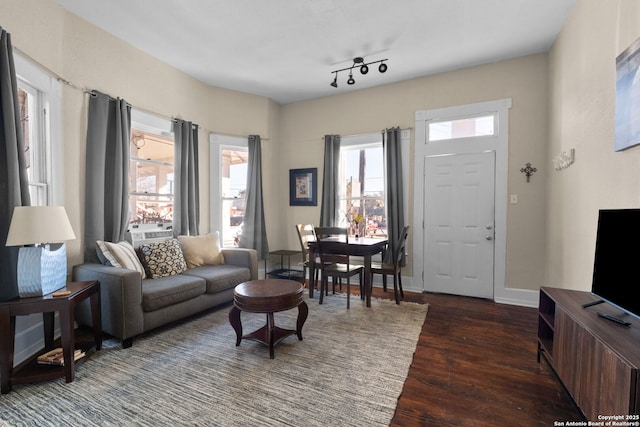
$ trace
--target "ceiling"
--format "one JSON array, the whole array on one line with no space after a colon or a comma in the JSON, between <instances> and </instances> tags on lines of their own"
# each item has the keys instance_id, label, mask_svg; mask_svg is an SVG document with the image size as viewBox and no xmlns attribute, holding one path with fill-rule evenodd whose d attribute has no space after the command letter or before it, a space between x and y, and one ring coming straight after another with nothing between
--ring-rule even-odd
<instances>
[{"instance_id":1,"label":"ceiling","mask_svg":"<svg viewBox=\"0 0 640 427\"><path fill-rule=\"evenodd\" d=\"M62 7L166 63L210 85L268 97L281 104L322 97L506 59L548 51L572 10L575 0L213 0L56 0ZM348 71L339 73L337 88L331 87L332 71L352 66L355 56L364 57L365 63L387 58L388 71L381 75L374 64L366 76L354 69L355 85L347 85Z\"/></svg>"}]
</instances>

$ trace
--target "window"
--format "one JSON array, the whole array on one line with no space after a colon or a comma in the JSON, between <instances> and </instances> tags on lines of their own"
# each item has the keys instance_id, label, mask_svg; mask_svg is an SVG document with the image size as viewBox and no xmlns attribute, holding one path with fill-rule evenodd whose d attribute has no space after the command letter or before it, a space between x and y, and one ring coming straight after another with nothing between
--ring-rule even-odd
<instances>
[{"instance_id":1,"label":"window","mask_svg":"<svg viewBox=\"0 0 640 427\"><path fill-rule=\"evenodd\" d=\"M364 223L364 232L367 237L386 237L385 185L383 151L381 134L374 134L363 137L346 137L342 139L340 153L340 175L339 182L340 216L337 223L343 227L349 227L351 234L358 234L353 219L358 215L362 216Z\"/></svg>"},{"instance_id":2,"label":"window","mask_svg":"<svg viewBox=\"0 0 640 427\"><path fill-rule=\"evenodd\" d=\"M496 127L496 114L485 115L480 116L450 120L440 121L434 121L429 123L429 141L437 141L473 137L494 135Z\"/></svg>"},{"instance_id":3,"label":"window","mask_svg":"<svg viewBox=\"0 0 640 427\"><path fill-rule=\"evenodd\" d=\"M21 126L24 140L25 158L27 170L31 203L34 205L47 205L48 203L47 163L46 142L42 133L41 118L44 118L44 111L41 105L42 97L37 89L23 81L19 79L18 88L18 94Z\"/></svg>"},{"instance_id":4,"label":"window","mask_svg":"<svg viewBox=\"0 0 640 427\"><path fill-rule=\"evenodd\" d=\"M132 110L132 123L130 147L129 190L130 224L152 224L165 226L171 226L173 221L174 170L174 137L170 121Z\"/></svg>"},{"instance_id":5,"label":"window","mask_svg":"<svg viewBox=\"0 0 640 427\"><path fill-rule=\"evenodd\" d=\"M248 150L235 147L222 147L222 172L220 179L222 190L222 233L224 246L238 246L239 237L243 223L246 203L246 188L248 157Z\"/></svg>"},{"instance_id":6,"label":"window","mask_svg":"<svg viewBox=\"0 0 640 427\"><path fill-rule=\"evenodd\" d=\"M18 90L20 117L23 132L31 205L63 205L64 197L63 191L62 172L64 158L61 134L61 85L56 78L48 74L14 50L14 61L18 83ZM33 356L33 349L44 347L43 337L32 336L32 331L42 330L42 316L34 314L27 316L19 316L16 320L16 332L14 362L16 366Z\"/></svg>"},{"instance_id":7,"label":"window","mask_svg":"<svg viewBox=\"0 0 640 427\"><path fill-rule=\"evenodd\" d=\"M224 247L230 247L237 246L242 229L244 218L246 202L246 190L248 166L248 140L244 138L219 135L211 135L211 189L212 193L211 200L211 230L220 232L221 241Z\"/></svg>"},{"instance_id":8,"label":"window","mask_svg":"<svg viewBox=\"0 0 640 427\"><path fill-rule=\"evenodd\" d=\"M62 204L61 164L62 148L60 142L60 85L57 80L17 54L14 57L18 82L18 91L20 118L24 140L25 156L29 185L30 196L32 205Z\"/></svg>"}]
</instances>

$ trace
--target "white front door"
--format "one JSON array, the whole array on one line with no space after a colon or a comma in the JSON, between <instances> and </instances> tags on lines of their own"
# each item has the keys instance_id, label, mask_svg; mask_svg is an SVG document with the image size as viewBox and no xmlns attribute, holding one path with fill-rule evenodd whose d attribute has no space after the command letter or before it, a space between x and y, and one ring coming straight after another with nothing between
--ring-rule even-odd
<instances>
[{"instance_id":1,"label":"white front door","mask_svg":"<svg viewBox=\"0 0 640 427\"><path fill-rule=\"evenodd\" d=\"M495 215L494 211L495 171L495 151L485 152L424 156L424 218L425 222L424 275L425 290L429 291L485 298L493 298L494 284L494 241Z\"/></svg>"}]
</instances>

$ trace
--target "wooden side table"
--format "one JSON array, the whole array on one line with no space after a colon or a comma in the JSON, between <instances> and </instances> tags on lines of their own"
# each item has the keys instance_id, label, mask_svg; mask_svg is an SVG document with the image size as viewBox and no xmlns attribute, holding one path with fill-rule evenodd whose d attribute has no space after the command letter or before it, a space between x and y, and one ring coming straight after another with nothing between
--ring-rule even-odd
<instances>
[{"instance_id":1,"label":"wooden side table","mask_svg":"<svg viewBox=\"0 0 640 427\"><path fill-rule=\"evenodd\" d=\"M280 261L279 266L271 271L267 271L267 259L265 259L265 278L288 279L295 280L304 284L303 270L296 270L291 268L291 257L302 253L298 250L277 250L269 253L269 256L280 256ZM284 260L285 256L287 259L287 264L285 267Z\"/></svg>"},{"instance_id":2,"label":"wooden side table","mask_svg":"<svg viewBox=\"0 0 640 427\"><path fill-rule=\"evenodd\" d=\"M71 294L54 298L51 294L39 297L20 298L0 303L0 371L0 394L11 392L11 385L52 379L64 376L67 383L73 381L75 364L74 357L75 344L74 315L76 305L85 299L90 298L93 328L93 343L82 343L82 350L86 351L95 346L95 350L101 350L102 336L100 291L100 283L96 281L67 283L66 288ZM15 316L37 313L43 313L45 351L54 349L54 313L59 312L61 335L60 339L65 362L65 366L37 365L36 357L22 365L19 369L13 369L13 364L15 337Z\"/></svg>"}]
</instances>

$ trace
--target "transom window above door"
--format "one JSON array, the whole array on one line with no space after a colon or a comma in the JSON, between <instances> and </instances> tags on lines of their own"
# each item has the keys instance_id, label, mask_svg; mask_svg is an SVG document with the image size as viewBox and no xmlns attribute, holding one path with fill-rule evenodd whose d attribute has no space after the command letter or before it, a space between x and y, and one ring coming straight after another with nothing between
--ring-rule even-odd
<instances>
[{"instance_id":1,"label":"transom window above door","mask_svg":"<svg viewBox=\"0 0 640 427\"><path fill-rule=\"evenodd\" d=\"M428 124L429 142L486 136L491 136L496 134L497 124L496 125L497 116L494 112L477 116L438 121L437 119Z\"/></svg>"}]
</instances>

